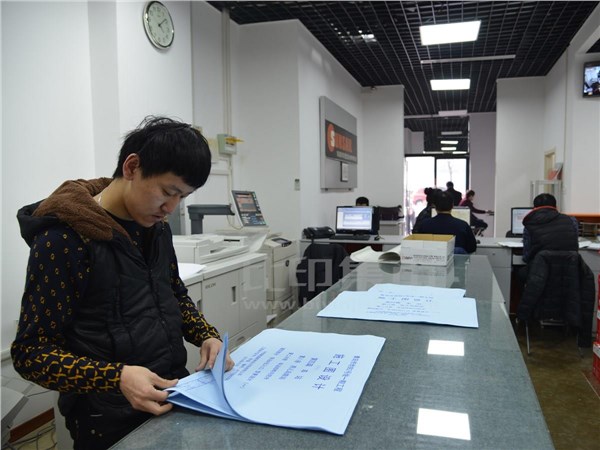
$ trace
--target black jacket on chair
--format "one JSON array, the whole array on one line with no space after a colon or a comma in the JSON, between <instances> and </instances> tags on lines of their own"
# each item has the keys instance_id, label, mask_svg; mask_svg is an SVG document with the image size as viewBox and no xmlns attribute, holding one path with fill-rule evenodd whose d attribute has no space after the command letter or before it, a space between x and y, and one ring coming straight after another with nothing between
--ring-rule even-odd
<instances>
[{"instance_id":1,"label":"black jacket on chair","mask_svg":"<svg viewBox=\"0 0 600 450\"><path fill-rule=\"evenodd\" d=\"M344 265L343 263L348 254L342 245L338 244L321 244L311 243L305 250L303 257L296 270L296 275L298 283L298 290L300 307L335 283L345 275Z\"/></svg>"},{"instance_id":2,"label":"black jacket on chair","mask_svg":"<svg viewBox=\"0 0 600 450\"><path fill-rule=\"evenodd\" d=\"M517 312L518 319L525 321L532 319L538 320L551 319L562 319L569 325L578 328L578 346L583 347L591 347L591 334L595 296L595 286L593 274L577 251L549 251L545 250L538 253L530 264L527 280Z\"/></svg>"}]
</instances>

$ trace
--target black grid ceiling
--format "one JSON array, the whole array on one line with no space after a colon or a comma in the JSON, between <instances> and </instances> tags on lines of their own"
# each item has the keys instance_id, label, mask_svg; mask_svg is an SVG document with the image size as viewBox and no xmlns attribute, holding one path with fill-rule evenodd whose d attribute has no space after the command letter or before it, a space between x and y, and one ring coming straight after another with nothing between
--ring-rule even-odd
<instances>
[{"instance_id":1,"label":"black grid ceiling","mask_svg":"<svg viewBox=\"0 0 600 450\"><path fill-rule=\"evenodd\" d=\"M464 126L464 120L417 117L410 120L410 116L436 116L439 111L464 110L471 112L493 112L496 108L496 79L501 78L545 76L567 48L569 43L599 2L593 1L546 1L538 2L494 1L472 2L410 1L392 1L218 2L210 1L211 5L220 10L225 7L229 9L230 18L239 24L298 19L329 51L362 86L369 87L401 84L405 86L405 113L408 127L414 131L424 131L426 136L433 137L443 128ZM420 44L419 26L429 24L451 23L472 20L482 20L478 39L474 42L426 46ZM431 91L429 79L471 78L471 88L467 91ZM514 59L421 64L421 60L431 60L499 56L515 55ZM362 38L363 34L373 34L376 42L368 42Z\"/></svg>"}]
</instances>

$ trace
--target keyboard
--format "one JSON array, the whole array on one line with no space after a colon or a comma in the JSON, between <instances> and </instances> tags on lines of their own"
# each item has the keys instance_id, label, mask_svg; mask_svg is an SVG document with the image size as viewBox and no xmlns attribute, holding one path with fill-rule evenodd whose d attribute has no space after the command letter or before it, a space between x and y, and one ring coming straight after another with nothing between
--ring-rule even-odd
<instances>
[{"instance_id":1,"label":"keyboard","mask_svg":"<svg viewBox=\"0 0 600 450\"><path fill-rule=\"evenodd\" d=\"M338 234L330 237L329 239L334 240L354 240L365 241L369 240L371 236L369 235L350 235Z\"/></svg>"}]
</instances>

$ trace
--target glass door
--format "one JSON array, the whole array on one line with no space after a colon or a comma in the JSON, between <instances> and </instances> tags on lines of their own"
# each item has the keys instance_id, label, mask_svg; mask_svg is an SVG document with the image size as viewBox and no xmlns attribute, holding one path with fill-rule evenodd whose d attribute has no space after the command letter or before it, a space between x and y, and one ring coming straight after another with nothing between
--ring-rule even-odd
<instances>
[{"instance_id":1,"label":"glass door","mask_svg":"<svg viewBox=\"0 0 600 450\"><path fill-rule=\"evenodd\" d=\"M426 205L426 197L424 189L435 185L435 158L431 156L406 156L404 168L405 170L405 197L404 201L405 221L405 230L406 234L410 234L415 221L418 215Z\"/></svg>"},{"instance_id":2,"label":"glass door","mask_svg":"<svg viewBox=\"0 0 600 450\"><path fill-rule=\"evenodd\" d=\"M438 157L436 160L436 178L438 186L445 190L447 181L452 181L454 184L454 189L462 193L464 199L467 187L467 158L450 158Z\"/></svg>"},{"instance_id":3,"label":"glass door","mask_svg":"<svg viewBox=\"0 0 600 450\"><path fill-rule=\"evenodd\" d=\"M417 216L427 205L424 189L428 187L437 187L442 190L446 190L446 183L451 180L454 184L454 189L462 193L464 197L468 184L468 158L464 157L430 156L424 155L405 156L405 197L404 201L405 221L405 233L410 234Z\"/></svg>"}]
</instances>

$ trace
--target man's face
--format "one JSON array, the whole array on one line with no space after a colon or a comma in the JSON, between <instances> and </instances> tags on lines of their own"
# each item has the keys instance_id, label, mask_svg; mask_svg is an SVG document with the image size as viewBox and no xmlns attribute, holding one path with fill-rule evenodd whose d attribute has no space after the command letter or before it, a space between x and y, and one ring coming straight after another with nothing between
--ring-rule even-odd
<instances>
[{"instance_id":1,"label":"man's face","mask_svg":"<svg viewBox=\"0 0 600 450\"><path fill-rule=\"evenodd\" d=\"M145 227L150 227L162 220L169 214L173 212L181 200L191 194L195 189L184 182L182 178L170 172L146 178L142 178L142 170L138 167L133 174L133 178L124 195L124 205L130 217L139 224Z\"/></svg>"}]
</instances>

